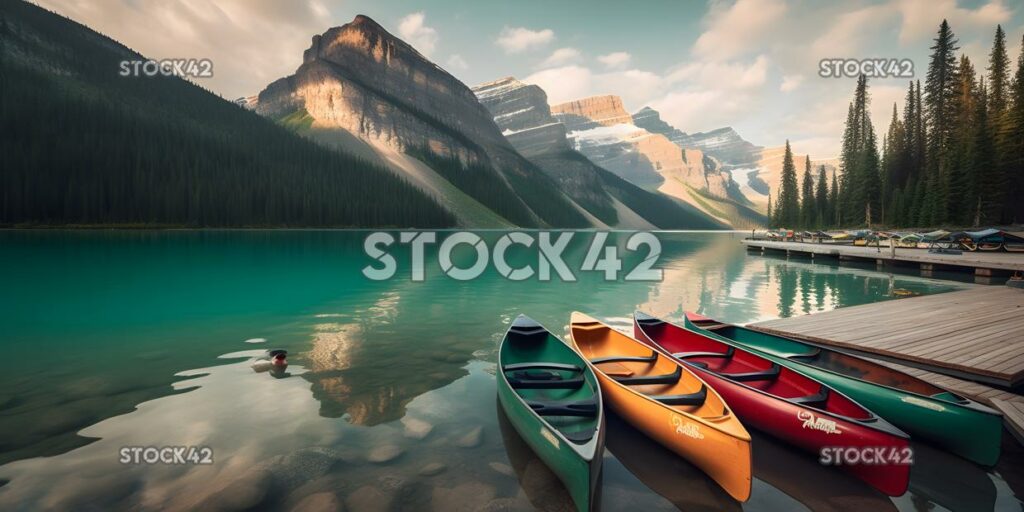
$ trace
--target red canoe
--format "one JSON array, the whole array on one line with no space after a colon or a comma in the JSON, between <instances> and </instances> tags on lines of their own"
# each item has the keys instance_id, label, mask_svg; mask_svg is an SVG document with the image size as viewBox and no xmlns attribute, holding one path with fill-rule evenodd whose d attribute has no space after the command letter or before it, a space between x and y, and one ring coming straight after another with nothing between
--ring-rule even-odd
<instances>
[{"instance_id":1,"label":"red canoe","mask_svg":"<svg viewBox=\"0 0 1024 512\"><path fill-rule=\"evenodd\" d=\"M744 423L820 457L824 448L838 448L873 449L871 457L883 456L883 463L844 465L839 467L887 495L896 496L904 494L908 488L910 467L903 459L909 452L909 436L851 399L819 382L731 344L704 336L637 311L634 315L635 338L688 364L691 369L712 388L716 390Z\"/></svg>"}]
</instances>

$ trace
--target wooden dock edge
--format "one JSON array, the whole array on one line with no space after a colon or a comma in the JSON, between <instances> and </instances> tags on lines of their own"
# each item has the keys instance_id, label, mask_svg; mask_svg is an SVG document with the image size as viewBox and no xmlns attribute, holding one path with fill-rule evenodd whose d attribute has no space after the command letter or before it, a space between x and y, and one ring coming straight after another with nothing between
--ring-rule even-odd
<instances>
[{"instance_id":1,"label":"wooden dock edge","mask_svg":"<svg viewBox=\"0 0 1024 512\"><path fill-rule=\"evenodd\" d=\"M991 398L992 406L1003 413L1004 421L1008 429L1019 442L1024 446L1024 400L1006 400L998 398Z\"/></svg>"},{"instance_id":2,"label":"wooden dock edge","mask_svg":"<svg viewBox=\"0 0 1024 512\"><path fill-rule=\"evenodd\" d=\"M1024 372L1013 373L1009 380L1004 379L1003 375L982 369L969 367L952 363L935 364L934 360L927 359L877 348L873 348L869 351L858 345L820 338L754 325L746 325L747 328L765 333L794 339L833 348L837 348L857 356L880 359L958 378L968 380L973 380L1001 387L1014 387L1024 379Z\"/></svg>"}]
</instances>

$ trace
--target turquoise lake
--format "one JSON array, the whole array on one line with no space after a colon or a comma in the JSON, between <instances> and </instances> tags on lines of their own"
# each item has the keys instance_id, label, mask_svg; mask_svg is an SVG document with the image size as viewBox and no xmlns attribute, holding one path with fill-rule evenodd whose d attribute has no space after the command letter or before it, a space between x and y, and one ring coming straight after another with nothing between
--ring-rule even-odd
<instances>
[{"instance_id":1,"label":"turquoise lake","mask_svg":"<svg viewBox=\"0 0 1024 512\"><path fill-rule=\"evenodd\" d=\"M735 324L805 314L841 307L979 286L960 276L922 277L913 270L879 271L872 265L846 265L747 253L739 242L744 233L659 233L661 282L605 281L599 272L577 272L577 282L509 281L490 269L474 281L457 281L441 273L435 251L428 251L425 281L410 280L408 251L397 248L398 274L386 281L369 281L360 270L373 262L362 250L367 231L0 231L0 344L6 360L0 396L0 510L108 510L125 509L206 510L291 509L304 499L343 503L346 510L572 510L566 491L508 426L497 405L494 376L497 346L510 320L523 312L563 336L571 311L579 310L625 327L636 309L678 321L688 309ZM701 473L613 416L609 418L602 502L605 510L1023 510L1024 449L1007 439L999 465L986 469L917 442L910 492L892 499L755 431L753 496L747 504L734 503ZM213 464L122 464L120 449L138 446L205 446L213 452ZM290 365L284 375L254 372L250 360L270 347L287 349ZM578 232L566 253L568 266L579 268L594 232ZM624 249L627 234L612 233L608 243L627 255L622 269L629 270L644 256ZM510 255L509 262L537 264L537 251L518 247ZM503 233L480 232L491 243ZM470 256L457 251L456 264Z\"/></svg>"}]
</instances>

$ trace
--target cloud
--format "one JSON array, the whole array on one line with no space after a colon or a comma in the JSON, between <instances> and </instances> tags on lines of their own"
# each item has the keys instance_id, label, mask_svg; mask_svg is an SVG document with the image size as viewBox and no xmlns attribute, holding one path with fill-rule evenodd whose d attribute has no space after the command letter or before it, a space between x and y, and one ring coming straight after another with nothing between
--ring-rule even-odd
<instances>
[{"instance_id":1,"label":"cloud","mask_svg":"<svg viewBox=\"0 0 1024 512\"><path fill-rule=\"evenodd\" d=\"M564 65L576 60L581 56L580 51L574 48L568 47L555 50L551 55L541 62L540 67L555 67Z\"/></svg>"},{"instance_id":2,"label":"cloud","mask_svg":"<svg viewBox=\"0 0 1024 512\"><path fill-rule=\"evenodd\" d=\"M803 75L787 75L783 77L783 80L779 90L782 92L791 92L799 88L804 79Z\"/></svg>"},{"instance_id":3,"label":"cloud","mask_svg":"<svg viewBox=\"0 0 1024 512\"><path fill-rule=\"evenodd\" d=\"M865 48L882 39L884 34L898 23L896 14L890 5L874 5L843 13L834 17L835 21L829 26L827 30L814 39L810 46L812 57L819 59L829 58L856 57L862 56Z\"/></svg>"},{"instance_id":4,"label":"cloud","mask_svg":"<svg viewBox=\"0 0 1024 512\"><path fill-rule=\"evenodd\" d=\"M547 94L549 101L552 105L592 95L592 85L593 73L587 68L574 65L540 71L522 79L525 83L539 85Z\"/></svg>"},{"instance_id":5,"label":"cloud","mask_svg":"<svg viewBox=\"0 0 1024 512\"><path fill-rule=\"evenodd\" d=\"M614 69L624 67L629 64L631 58L631 54L621 51L599 56L597 60L610 69Z\"/></svg>"},{"instance_id":6,"label":"cloud","mask_svg":"<svg viewBox=\"0 0 1024 512\"><path fill-rule=\"evenodd\" d=\"M421 11L407 15L399 21L398 32L400 37L418 50L423 55L430 56L435 49L439 37L435 29L424 25L425 17L425 13Z\"/></svg>"},{"instance_id":7,"label":"cloud","mask_svg":"<svg viewBox=\"0 0 1024 512\"><path fill-rule=\"evenodd\" d=\"M293 72L302 63L302 52L309 47L310 37L323 32L334 23L324 2L317 0L299 0L292 2L273 0L90 0L63 1L59 0L36 0L40 5L66 16L114 39L151 58L209 58L213 61L214 77L195 81L203 86L231 98L256 93L270 82Z\"/></svg>"},{"instance_id":8,"label":"cloud","mask_svg":"<svg viewBox=\"0 0 1024 512\"><path fill-rule=\"evenodd\" d=\"M650 102L650 105L661 113L663 118L675 126L685 131L706 131L735 123L739 117L748 113L754 106L753 96L743 94L731 94L721 90L702 89L675 91Z\"/></svg>"},{"instance_id":9,"label":"cloud","mask_svg":"<svg viewBox=\"0 0 1024 512\"><path fill-rule=\"evenodd\" d=\"M506 53L511 54L520 53L529 50L544 47L556 38L552 29L533 30L522 27L511 28L509 27L504 27L496 41L497 45L504 49Z\"/></svg>"},{"instance_id":10,"label":"cloud","mask_svg":"<svg viewBox=\"0 0 1024 512\"><path fill-rule=\"evenodd\" d=\"M468 69L469 65L461 55L457 54L453 54L447 59L446 63L449 68L453 70L458 70L463 71Z\"/></svg>"},{"instance_id":11,"label":"cloud","mask_svg":"<svg viewBox=\"0 0 1024 512\"><path fill-rule=\"evenodd\" d=\"M1001 0L991 0L974 9L959 7L956 0L894 0L895 7L903 17L899 37L900 43L905 44L926 41L935 36L937 28L943 19L948 20L954 29L954 33L963 28L994 31L995 24L1004 24L1012 17L1012 13Z\"/></svg>"},{"instance_id":12,"label":"cloud","mask_svg":"<svg viewBox=\"0 0 1024 512\"><path fill-rule=\"evenodd\" d=\"M748 64L741 62L724 62L692 61L684 64L671 71L667 78L670 83L697 86L708 89L725 90L756 89L765 84L767 78L768 60L766 56L760 54L754 61Z\"/></svg>"},{"instance_id":13,"label":"cloud","mask_svg":"<svg viewBox=\"0 0 1024 512\"><path fill-rule=\"evenodd\" d=\"M786 4L781 0L738 0L729 7L723 2L714 2L704 21L706 29L698 38L691 51L695 58L703 60L716 60L729 59L760 51L759 41L772 30L777 29L776 22L782 18L786 12Z\"/></svg>"}]
</instances>

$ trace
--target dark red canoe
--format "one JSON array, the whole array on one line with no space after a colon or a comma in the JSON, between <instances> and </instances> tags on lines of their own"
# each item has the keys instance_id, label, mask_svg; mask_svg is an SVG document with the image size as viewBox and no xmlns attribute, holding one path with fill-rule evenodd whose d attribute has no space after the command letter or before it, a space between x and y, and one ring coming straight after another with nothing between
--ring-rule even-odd
<instances>
[{"instance_id":1,"label":"dark red canoe","mask_svg":"<svg viewBox=\"0 0 1024 512\"><path fill-rule=\"evenodd\" d=\"M688 364L696 374L720 394L745 425L755 428L820 457L824 448L854 448L861 455L870 447L873 459L882 456L882 460L870 463L844 464L839 467L887 495L896 496L904 494L908 487L910 466L906 463L910 448L908 435L844 395L819 382L731 344L699 334L637 311L634 315L635 338Z\"/></svg>"}]
</instances>

